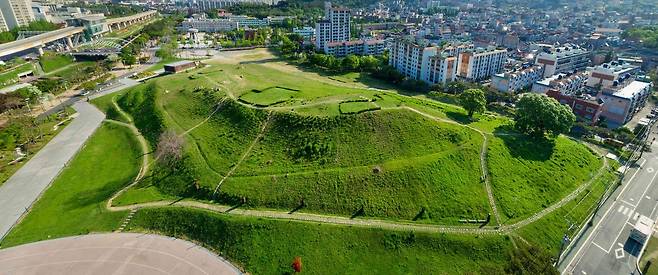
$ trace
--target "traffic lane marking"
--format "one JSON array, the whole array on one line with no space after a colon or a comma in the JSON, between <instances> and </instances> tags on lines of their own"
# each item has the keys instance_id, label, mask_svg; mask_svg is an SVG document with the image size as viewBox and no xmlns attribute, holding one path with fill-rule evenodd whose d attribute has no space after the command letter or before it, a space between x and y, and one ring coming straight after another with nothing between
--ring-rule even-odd
<instances>
[{"instance_id":1,"label":"traffic lane marking","mask_svg":"<svg viewBox=\"0 0 658 275\"><path fill-rule=\"evenodd\" d=\"M579 256L585 247L589 247L587 244L588 242L593 243L593 238L598 234L597 230L599 230L601 224L606 218L612 209L614 209L616 201L624 194L626 189L630 184L641 169L637 169L633 175L626 183L615 199L610 205L599 221L592 229L592 233L588 236L583 244L576 252L574 256L571 260L566 266L565 272L571 267L572 273L580 263L583 257L584 256ZM641 163L639 165L640 168L646 161L646 159L642 159ZM658 156L655 157L658 159Z\"/></svg>"}]
</instances>

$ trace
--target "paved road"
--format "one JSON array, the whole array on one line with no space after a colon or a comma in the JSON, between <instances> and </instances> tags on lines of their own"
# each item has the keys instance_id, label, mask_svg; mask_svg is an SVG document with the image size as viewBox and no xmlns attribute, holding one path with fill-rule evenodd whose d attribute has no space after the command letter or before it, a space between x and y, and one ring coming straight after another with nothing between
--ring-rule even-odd
<instances>
[{"instance_id":1,"label":"paved road","mask_svg":"<svg viewBox=\"0 0 658 275\"><path fill-rule=\"evenodd\" d=\"M64 238L39 242L6 249L0 251L0 274L38 274L61 275L93 274L98 275L141 274L145 275L158 274L242 274L237 268L225 260L205 249L187 241L156 235L148 235L132 233L112 233L108 234L96 234Z\"/></svg>"},{"instance_id":2,"label":"paved road","mask_svg":"<svg viewBox=\"0 0 658 275\"><path fill-rule=\"evenodd\" d=\"M66 165L80 149L86 141L94 132L104 119L104 114L91 105L85 102L80 102L73 105L78 113L77 117L11 177L0 188L0 239L2 239L17 222L26 211L32 205Z\"/></svg>"},{"instance_id":3,"label":"paved road","mask_svg":"<svg viewBox=\"0 0 658 275\"><path fill-rule=\"evenodd\" d=\"M653 142L652 147L652 152L645 152L637 162L639 166L631 169L627 175L623 185L614 193L597 214L594 220L594 226L589 228L582 238L578 240L576 244L559 267L563 274L575 274L579 275L594 274L639 274L636 268L636 262L642 246L634 240L629 239L630 231L641 214L655 220L658 216L658 142ZM655 132L650 139L655 136Z\"/></svg>"}]
</instances>

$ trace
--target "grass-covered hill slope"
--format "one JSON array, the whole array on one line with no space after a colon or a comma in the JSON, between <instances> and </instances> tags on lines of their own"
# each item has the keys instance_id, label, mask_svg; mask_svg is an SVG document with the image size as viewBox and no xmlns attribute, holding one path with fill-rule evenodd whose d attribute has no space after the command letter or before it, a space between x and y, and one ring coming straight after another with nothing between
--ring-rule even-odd
<instances>
[{"instance_id":1,"label":"grass-covered hill slope","mask_svg":"<svg viewBox=\"0 0 658 275\"><path fill-rule=\"evenodd\" d=\"M557 202L593 176L603 163L583 145L562 136L550 144L529 139L507 127L508 119L485 116L474 122L466 119L463 110L457 106L376 90L346 87L344 83L309 72L287 73L285 65L264 63L211 65L194 71L155 79L116 98L120 106L133 117L136 125L155 149L159 135L167 130L173 130L185 139L185 157L178 167L153 166L152 174L139 186L150 194L141 199L138 191L130 191L115 201L121 203L144 202L164 193L166 198L193 197L244 207L307 211L316 213L363 216L453 224L460 219L484 219L491 211L482 177L480 154L484 140L480 131L486 133L488 140L486 159L495 200L505 223L513 223ZM353 114L341 114L341 106L352 102L378 105L379 109ZM248 102L255 100L284 101L268 107ZM463 125L440 122L427 117L460 121Z\"/></svg>"},{"instance_id":2,"label":"grass-covered hill slope","mask_svg":"<svg viewBox=\"0 0 658 275\"><path fill-rule=\"evenodd\" d=\"M488 150L488 165L493 188L498 202L499 208L504 216L503 221L511 222L535 213L558 201L579 186L592 178L602 166L602 160L586 146L565 137L559 137L554 140L538 140L519 135L500 135L490 140Z\"/></svg>"},{"instance_id":3,"label":"grass-covered hill slope","mask_svg":"<svg viewBox=\"0 0 658 275\"><path fill-rule=\"evenodd\" d=\"M484 218L490 212L480 175L479 151L483 140L479 133L461 126L433 121L407 110L389 110L345 116L323 117L301 116L291 112L261 110L244 106L232 100L221 99L222 93L217 91L185 89L167 92L156 84L146 84L118 98L119 105L133 116L136 124L152 144L156 144L158 136L167 128L175 129L185 137L185 158L180 168L155 167L153 176L147 178L143 185L153 184L169 195L194 196L207 199L218 199L225 204L246 201L245 207L261 207L291 210L304 203L305 211L346 215L356 214L408 220L419 219L456 223L459 218ZM218 184L235 166L235 172L225 180L215 196L212 195ZM262 138L255 139L262 130ZM237 165L243 156L245 160ZM248 150L253 142L253 150Z\"/></svg>"}]
</instances>

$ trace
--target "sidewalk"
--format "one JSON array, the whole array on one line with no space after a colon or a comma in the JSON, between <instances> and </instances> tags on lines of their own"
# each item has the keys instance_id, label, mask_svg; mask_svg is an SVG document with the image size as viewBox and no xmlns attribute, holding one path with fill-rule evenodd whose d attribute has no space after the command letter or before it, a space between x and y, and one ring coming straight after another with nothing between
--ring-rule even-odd
<instances>
[{"instance_id":1,"label":"sidewalk","mask_svg":"<svg viewBox=\"0 0 658 275\"><path fill-rule=\"evenodd\" d=\"M104 114L87 102L78 102L72 106L80 114L19 170L0 187L0 239L4 238L11 229L21 218L68 163L82 147L87 140L101 124L104 118Z\"/></svg>"}]
</instances>

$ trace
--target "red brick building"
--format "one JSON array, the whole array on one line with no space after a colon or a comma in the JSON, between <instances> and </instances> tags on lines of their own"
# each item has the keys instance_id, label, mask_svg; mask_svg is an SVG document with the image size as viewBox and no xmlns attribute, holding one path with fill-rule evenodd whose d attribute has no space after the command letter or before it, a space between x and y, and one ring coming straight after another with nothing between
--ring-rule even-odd
<instances>
[{"instance_id":1,"label":"red brick building","mask_svg":"<svg viewBox=\"0 0 658 275\"><path fill-rule=\"evenodd\" d=\"M598 121L603 110L603 103L600 99L586 94L584 95L563 94L556 90L552 89L548 91L547 90L546 95L555 99L562 104L568 105L572 110L579 120L586 121L591 123L595 123Z\"/></svg>"}]
</instances>

